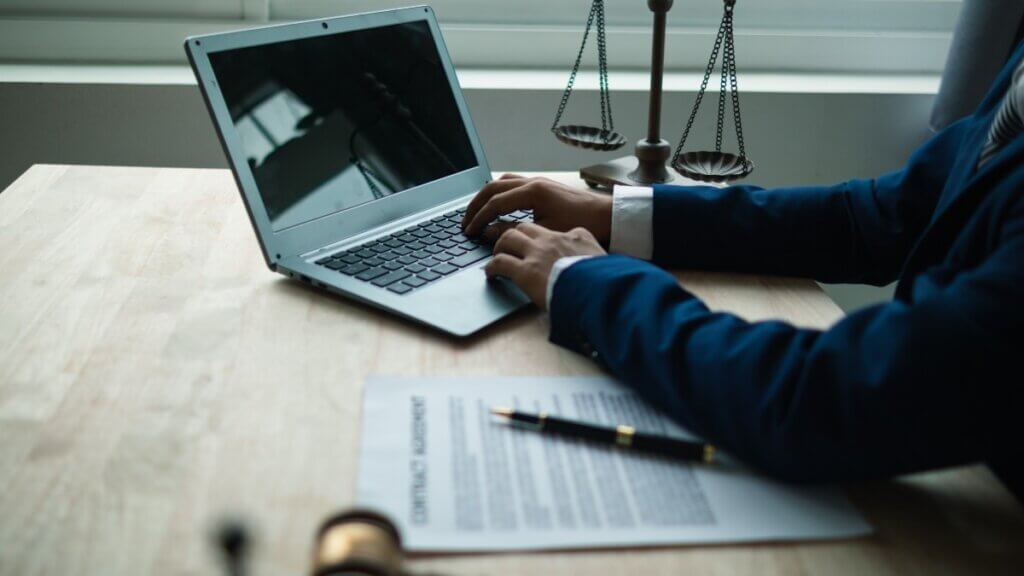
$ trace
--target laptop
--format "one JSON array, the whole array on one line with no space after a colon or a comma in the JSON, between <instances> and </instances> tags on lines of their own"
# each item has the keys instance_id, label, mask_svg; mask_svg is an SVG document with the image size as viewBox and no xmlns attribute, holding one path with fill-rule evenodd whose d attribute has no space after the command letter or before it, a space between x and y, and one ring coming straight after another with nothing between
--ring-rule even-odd
<instances>
[{"instance_id":1,"label":"laptop","mask_svg":"<svg viewBox=\"0 0 1024 576\"><path fill-rule=\"evenodd\" d=\"M488 282L482 268L491 257L492 248L462 234L460 220L470 199L492 177L431 7L414 7L187 38L186 51L269 268L288 277L367 304L456 336L467 336L527 305L530 300L515 286L502 280ZM531 220L528 211L503 217L516 221Z\"/></svg>"}]
</instances>

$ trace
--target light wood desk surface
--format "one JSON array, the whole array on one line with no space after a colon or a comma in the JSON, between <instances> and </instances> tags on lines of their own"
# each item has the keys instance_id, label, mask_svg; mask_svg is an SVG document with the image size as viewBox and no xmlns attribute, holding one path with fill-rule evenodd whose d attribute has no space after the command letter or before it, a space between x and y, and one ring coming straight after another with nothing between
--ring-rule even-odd
<instances>
[{"instance_id":1,"label":"light wood desk surface","mask_svg":"<svg viewBox=\"0 0 1024 576\"><path fill-rule=\"evenodd\" d=\"M597 373L591 362L548 343L546 318L535 311L522 313L468 341L452 340L268 272L228 171L130 168L34 166L0 196L0 510L0 575L220 575L206 542L210 523L227 513L249 518L257 534L253 574L281 576L307 574L314 528L327 514L352 503L355 488L362 382L365 375L557 375ZM1024 511L984 467L976 466L851 488L851 498L878 530L872 537L840 542L620 550L428 558L416 561L415 567L461 574L939 574L1019 573L1024 555ZM825 327L841 316L840 310L810 281L685 273L681 281L711 305L752 319L783 318L805 326Z\"/></svg>"}]
</instances>

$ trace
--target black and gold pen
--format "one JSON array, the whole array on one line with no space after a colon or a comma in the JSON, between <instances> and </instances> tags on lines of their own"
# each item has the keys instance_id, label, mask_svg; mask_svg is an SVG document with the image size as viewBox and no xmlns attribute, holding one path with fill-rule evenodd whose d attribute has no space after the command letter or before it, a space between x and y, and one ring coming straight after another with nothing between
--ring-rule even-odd
<instances>
[{"instance_id":1,"label":"black and gold pen","mask_svg":"<svg viewBox=\"0 0 1024 576\"><path fill-rule=\"evenodd\" d=\"M622 425L612 428L597 426L550 416L546 413L530 414L503 407L495 407L490 410L493 414L541 432L546 432L603 443L612 444L619 447L667 456L684 460L712 463L715 458L715 449L711 444L696 442L637 432L632 426Z\"/></svg>"}]
</instances>

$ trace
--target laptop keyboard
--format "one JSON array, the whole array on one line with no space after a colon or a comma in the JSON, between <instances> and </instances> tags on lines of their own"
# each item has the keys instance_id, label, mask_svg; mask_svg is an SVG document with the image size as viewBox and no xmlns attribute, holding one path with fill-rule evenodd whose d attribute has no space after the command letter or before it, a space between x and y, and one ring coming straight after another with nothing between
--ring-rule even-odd
<instances>
[{"instance_id":1,"label":"laptop keyboard","mask_svg":"<svg viewBox=\"0 0 1024 576\"><path fill-rule=\"evenodd\" d=\"M479 239L469 238L462 233L461 222L466 208L460 208L391 234L317 260L316 264L398 294L405 294L439 280L492 255L492 247ZM532 212L518 211L502 217L498 221L532 221Z\"/></svg>"}]
</instances>

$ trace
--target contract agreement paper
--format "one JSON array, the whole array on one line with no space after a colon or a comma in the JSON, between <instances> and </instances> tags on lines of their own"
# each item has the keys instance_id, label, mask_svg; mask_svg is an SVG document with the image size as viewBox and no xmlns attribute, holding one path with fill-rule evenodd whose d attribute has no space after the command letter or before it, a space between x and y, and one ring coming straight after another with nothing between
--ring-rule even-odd
<instances>
[{"instance_id":1,"label":"contract agreement paper","mask_svg":"<svg viewBox=\"0 0 1024 576\"><path fill-rule=\"evenodd\" d=\"M746 541L843 538L866 534L871 528L837 488L791 486L775 482L728 461L712 466L683 462L516 428L489 414L490 407L504 406L608 425L629 424L642 431L690 438L686 432L646 404L635 393L607 378L580 377L464 378L408 378L376 377L366 380L357 502L388 514L399 525L406 548L416 551L464 551L552 549Z\"/></svg>"}]
</instances>

